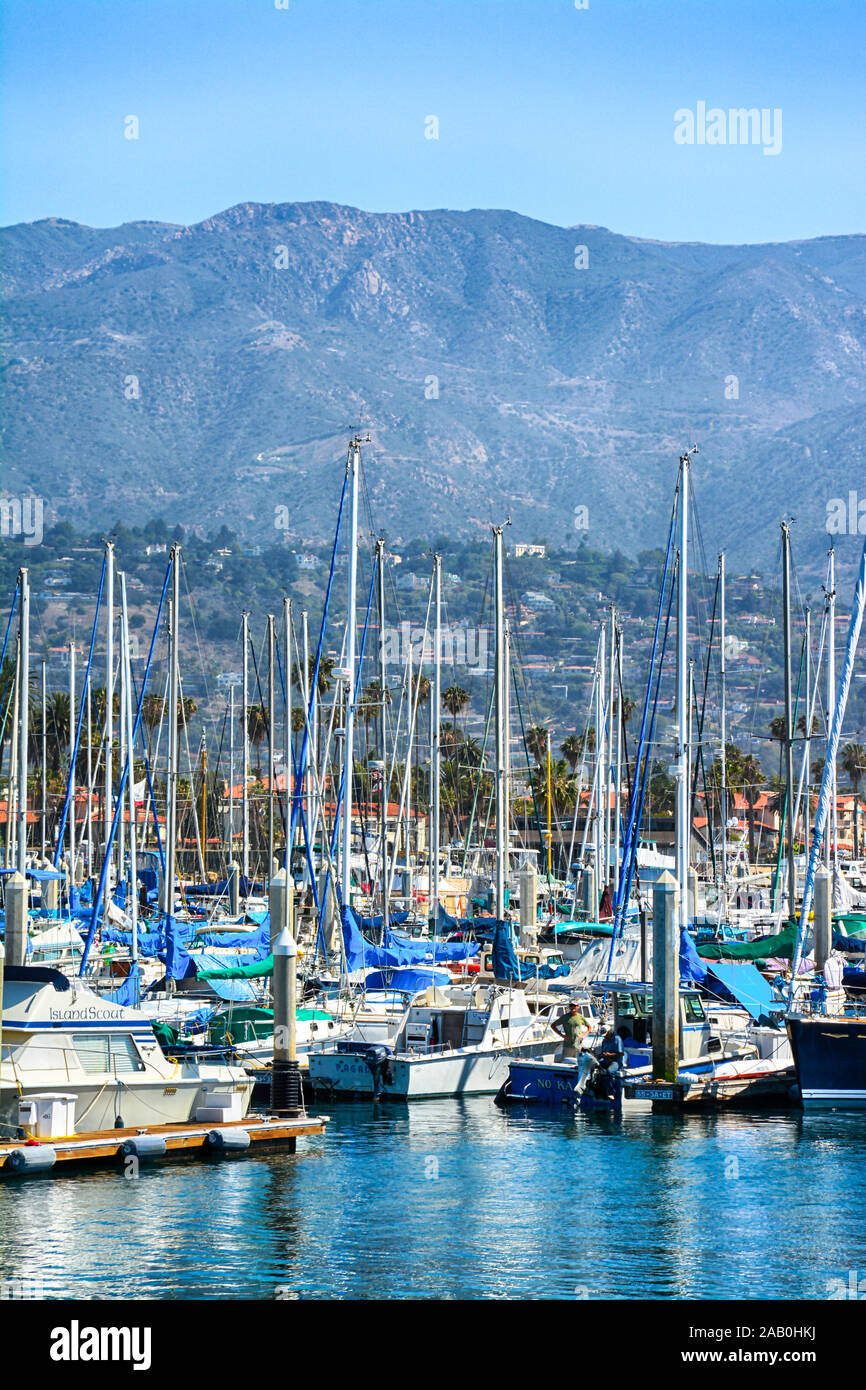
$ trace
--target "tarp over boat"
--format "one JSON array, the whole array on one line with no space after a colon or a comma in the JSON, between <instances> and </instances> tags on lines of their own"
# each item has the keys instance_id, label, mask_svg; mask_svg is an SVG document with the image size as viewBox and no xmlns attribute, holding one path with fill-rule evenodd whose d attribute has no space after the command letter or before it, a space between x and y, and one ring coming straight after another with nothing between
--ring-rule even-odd
<instances>
[{"instance_id":1,"label":"tarp over boat","mask_svg":"<svg viewBox=\"0 0 866 1390\"><path fill-rule=\"evenodd\" d=\"M792 959L794 952L797 934L796 924L789 923L777 934L758 938L749 942L725 942L713 941L702 943L697 947L698 955L704 960L712 961L727 960L753 961L773 958Z\"/></svg>"},{"instance_id":2,"label":"tarp over boat","mask_svg":"<svg viewBox=\"0 0 866 1390\"><path fill-rule=\"evenodd\" d=\"M785 1009L785 1004L777 996L768 982L752 962L717 961L711 966L708 973L712 977L708 987L712 989L712 979L717 980L749 1013L755 1021L774 1022Z\"/></svg>"},{"instance_id":3,"label":"tarp over boat","mask_svg":"<svg viewBox=\"0 0 866 1390\"><path fill-rule=\"evenodd\" d=\"M378 970L416 965L432 964L439 961L464 960L475 956L479 951L478 942L450 942L410 939L391 934L389 947L374 945L366 940L359 927L357 917L352 908L343 906L341 918L347 970L351 972L368 968Z\"/></svg>"},{"instance_id":4,"label":"tarp over boat","mask_svg":"<svg viewBox=\"0 0 866 1390\"><path fill-rule=\"evenodd\" d=\"M492 961L494 977L498 980L524 981L531 980L546 980L567 977L570 973L570 967L566 964L553 966L522 961L517 957L512 938L512 931L509 923L498 920L493 939Z\"/></svg>"}]
</instances>

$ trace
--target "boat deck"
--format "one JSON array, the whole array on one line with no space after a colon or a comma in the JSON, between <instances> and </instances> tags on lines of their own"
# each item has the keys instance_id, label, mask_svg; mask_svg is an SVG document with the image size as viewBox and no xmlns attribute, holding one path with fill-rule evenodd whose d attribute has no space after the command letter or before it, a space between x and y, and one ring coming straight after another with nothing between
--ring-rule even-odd
<instances>
[{"instance_id":1,"label":"boat deck","mask_svg":"<svg viewBox=\"0 0 866 1390\"><path fill-rule=\"evenodd\" d=\"M252 1114L245 1119L214 1124L191 1122L81 1133L69 1137L37 1140L36 1145L54 1150L55 1162L51 1167L16 1170L9 1162L14 1151L35 1148L32 1140L0 1141L0 1177L24 1176L56 1171L58 1165L83 1165L116 1164L134 1156L123 1147L130 1141L149 1139L164 1140L165 1153L136 1155L142 1161L161 1161L170 1157L246 1152L247 1148L231 1147L233 1138L236 1142L240 1132L249 1135L249 1147L284 1147L290 1154L296 1151L297 1138L324 1134L328 1116L284 1117Z\"/></svg>"}]
</instances>

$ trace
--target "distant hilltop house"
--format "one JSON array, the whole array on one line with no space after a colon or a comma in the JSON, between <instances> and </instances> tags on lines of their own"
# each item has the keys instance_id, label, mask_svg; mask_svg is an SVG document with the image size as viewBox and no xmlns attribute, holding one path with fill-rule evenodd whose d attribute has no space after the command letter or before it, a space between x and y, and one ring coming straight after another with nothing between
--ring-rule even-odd
<instances>
[{"instance_id":1,"label":"distant hilltop house","mask_svg":"<svg viewBox=\"0 0 866 1390\"><path fill-rule=\"evenodd\" d=\"M521 542L517 542L514 548L514 554L517 559L527 555L540 558L544 558L546 554L546 545Z\"/></svg>"},{"instance_id":2,"label":"distant hilltop house","mask_svg":"<svg viewBox=\"0 0 866 1390\"><path fill-rule=\"evenodd\" d=\"M775 617L769 615L752 613L752 614L741 615L738 619L738 621L747 625L764 626L776 626L776 621Z\"/></svg>"},{"instance_id":3,"label":"distant hilltop house","mask_svg":"<svg viewBox=\"0 0 866 1390\"><path fill-rule=\"evenodd\" d=\"M168 549L167 543L148 543L145 548L145 555L148 556L166 554Z\"/></svg>"},{"instance_id":4,"label":"distant hilltop house","mask_svg":"<svg viewBox=\"0 0 866 1390\"><path fill-rule=\"evenodd\" d=\"M520 598L521 604L527 608L536 612L541 611L555 611L556 605L554 601L545 593L538 591L526 591Z\"/></svg>"},{"instance_id":5,"label":"distant hilltop house","mask_svg":"<svg viewBox=\"0 0 866 1390\"><path fill-rule=\"evenodd\" d=\"M409 591L428 587L429 580L410 571L400 576L396 583L396 587L398 591Z\"/></svg>"},{"instance_id":6,"label":"distant hilltop house","mask_svg":"<svg viewBox=\"0 0 866 1390\"><path fill-rule=\"evenodd\" d=\"M318 569L321 563L319 557L311 553L300 553L294 551L298 568L302 570L312 571Z\"/></svg>"},{"instance_id":7,"label":"distant hilltop house","mask_svg":"<svg viewBox=\"0 0 866 1390\"><path fill-rule=\"evenodd\" d=\"M242 673L233 671L219 673L216 679L216 683L219 688L223 688L238 687L242 685Z\"/></svg>"}]
</instances>

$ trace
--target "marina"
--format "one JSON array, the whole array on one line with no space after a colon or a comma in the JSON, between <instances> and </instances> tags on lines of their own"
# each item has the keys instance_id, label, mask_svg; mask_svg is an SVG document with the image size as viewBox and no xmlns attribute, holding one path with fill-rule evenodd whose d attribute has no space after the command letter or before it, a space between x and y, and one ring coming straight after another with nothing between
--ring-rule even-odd
<instances>
[{"instance_id":1,"label":"marina","mask_svg":"<svg viewBox=\"0 0 866 1390\"><path fill-rule=\"evenodd\" d=\"M297 0L0 0L2 393L0 411L0 1295L11 1378L105 1370L218 1383L260 1371L355 1377L366 1348L394 1357L394 1326L456 1303L464 1318L438 1359L531 1341L552 1374L616 1353L603 1378L806 1365L815 1380L855 1370L866 1269L866 294L862 1L540 0ZM356 1303L364 1350L338 1307Z\"/></svg>"}]
</instances>

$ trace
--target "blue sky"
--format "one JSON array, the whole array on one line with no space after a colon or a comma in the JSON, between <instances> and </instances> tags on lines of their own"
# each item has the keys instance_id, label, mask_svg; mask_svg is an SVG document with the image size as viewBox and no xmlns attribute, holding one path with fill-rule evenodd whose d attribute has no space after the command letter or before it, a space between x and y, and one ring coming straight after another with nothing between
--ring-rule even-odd
<instances>
[{"instance_id":1,"label":"blue sky","mask_svg":"<svg viewBox=\"0 0 866 1390\"><path fill-rule=\"evenodd\" d=\"M617 231L668 240L769 241L866 230L866 121L863 106L866 5L862 0L593 0L583 10L566 0L362 0L266 0L0 0L0 222L59 216L102 227L140 218L191 223L241 201L332 200L378 211L439 207L506 207L556 224L600 223ZM675 111L699 104L782 111L782 148L775 156L754 145L679 145L674 141ZM138 117L139 139L124 139L124 120ZM439 139L424 138L428 116L437 116Z\"/></svg>"}]
</instances>

